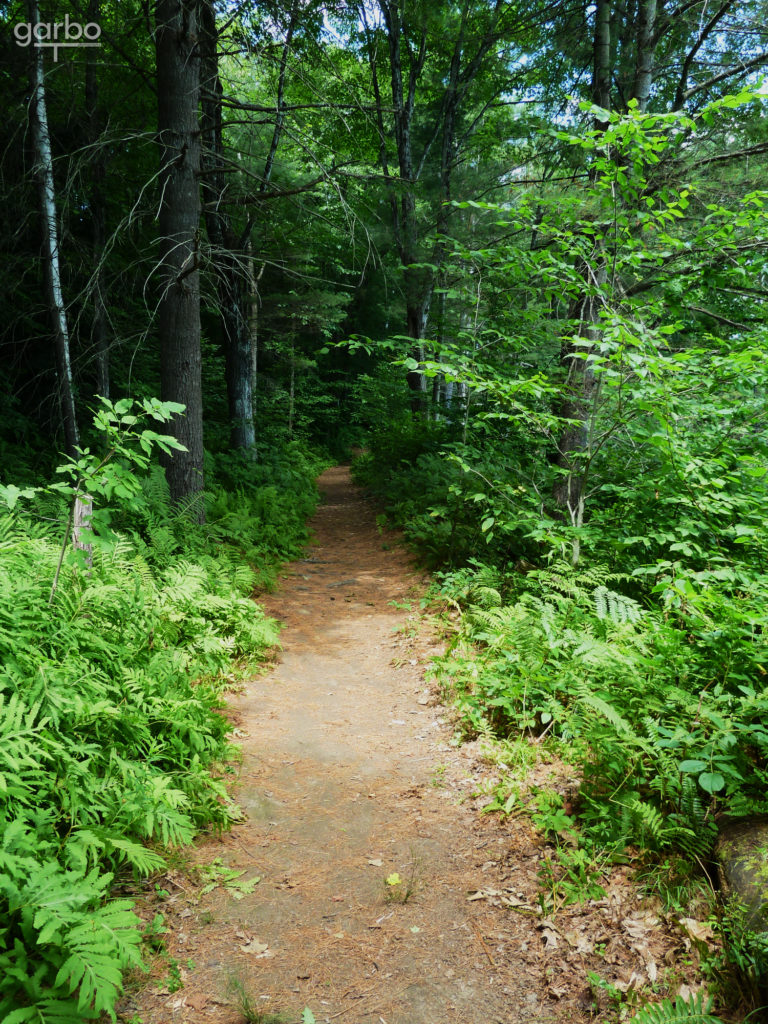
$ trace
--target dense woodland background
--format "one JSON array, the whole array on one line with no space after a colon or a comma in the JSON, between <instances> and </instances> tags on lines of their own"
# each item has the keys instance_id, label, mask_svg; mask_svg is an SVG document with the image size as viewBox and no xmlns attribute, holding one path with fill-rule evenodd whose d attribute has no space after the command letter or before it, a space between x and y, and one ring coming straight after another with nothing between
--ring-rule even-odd
<instances>
[{"instance_id":1,"label":"dense woodland background","mask_svg":"<svg viewBox=\"0 0 768 1024\"><path fill-rule=\"evenodd\" d=\"M721 823L768 812L766 434L766 124L762 75L768 63L768 11L763 0L534 0L241 3L194 0L46 2L0 4L0 170L4 202L0 214L0 650L0 1015L6 1023L76 1021L113 1013L123 970L139 961L141 936L127 900L105 901L115 876L152 877L167 849L232 819L224 784L227 745L221 686L273 645L277 632L248 597L303 547L318 469L363 447L354 470L437 573L435 598L461 610L449 651L434 672L472 735L495 736L516 764L531 737L545 738L585 774L575 809L543 791L533 809L555 844L549 885L561 900L596 892L606 863L630 855L666 901L681 908L703 887ZM732 904L716 912L721 945L706 968L723 1013L764 1014L768 998L767 934ZM62 19L100 26L99 47L59 50L20 44L19 24L45 42ZM512 810L519 790L512 770L491 800L501 814Z\"/></svg>"}]
</instances>

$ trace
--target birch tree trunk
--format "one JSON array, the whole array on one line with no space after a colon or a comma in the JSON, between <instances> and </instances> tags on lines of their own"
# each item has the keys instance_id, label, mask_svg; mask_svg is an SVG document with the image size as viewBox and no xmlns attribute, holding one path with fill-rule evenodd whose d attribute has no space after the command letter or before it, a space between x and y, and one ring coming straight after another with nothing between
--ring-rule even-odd
<instances>
[{"instance_id":1,"label":"birch tree trunk","mask_svg":"<svg viewBox=\"0 0 768 1024\"><path fill-rule=\"evenodd\" d=\"M171 431L187 450L164 460L173 503L188 502L203 490L203 439L199 265L198 257L200 208L199 185L200 161L200 138L198 121L199 75L197 0L156 0L156 43L159 139L161 144L160 275L162 290L159 313L162 400L183 403L187 414L173 418ZM201 522L205 516L202 500L192 505L194 517Z\"/></svg>"},{"instance_id":2,"label":"birch tree trunk","mask_svg":"<svg viewBox=\"0 0 768 1024\"><path fill-rule=\"evenodd\" d=\"M638 12L637 41L637 53L635 79L633 87L633 95L637 102L637 109L641 112L646 111L653 81L653 73L657 8L657 0L641 0Z\"/></svg>"},{"instance_id":3,"label":"birch tree trunk","mask_svg":"<svg viewBox=\"0 0 768 1024\"><path fill-rule=\"evenodd\" d=\"M29 108L34 154L34 172L38 183L40 214L42 230L45 288L54 341L61 413L66 449L69 455L74 456L79 446L79 435L75 408L68 325L62 291L59 252L60 254L51 145L48 125L44 75L43 48L32 46L31 51L31 72L30 76L31 94ZM27 0L27 14L29 23L35 27L40 21L37 0Z\"/></svg>"}]
</instances>

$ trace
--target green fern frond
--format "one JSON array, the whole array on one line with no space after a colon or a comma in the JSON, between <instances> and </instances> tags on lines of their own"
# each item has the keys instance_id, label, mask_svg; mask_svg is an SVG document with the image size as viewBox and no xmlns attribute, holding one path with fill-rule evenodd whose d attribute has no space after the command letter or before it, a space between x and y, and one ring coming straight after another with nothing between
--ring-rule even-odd
<instances>
[{"instance_id":1,"label":"green fern frond","mask_svg":"<svg viewBox=\"0 0 768 1024\"><path fill-rule=\"evenodd\" d=\"M637 738L636 734L628 722L607 702L600 697L582 688L578 697L580 703L594 710L611 724L616 731L626 737Z\"/></svg>"},{"instance_id":2,"label":"green fern frond","mask_svg":"<svg viewBox=\"0 0 768 1024\"><path fill-rule=\"evenodd\" d=\"M639 604L631 598L609 589L605 585L600 585L593 591L593 597L598 618L603 619L609 618L616 624L622 624L627 622L636 623L641 622L643 611Z\"/></svg>"},{"instance_id":3,"label":"green fern frond","mask_svg":"<svg viewBox=\"0 0 768 1024\"><path fill-rule=\"evenodd\" d=\"M650 1004L639 1011L631 1020L636 1024L723 1024L722 1020L711 1013L711 1000L700 994L689 1001L683 1000L680 996L674 1001L667 999L657 1004Z\"/></svg>"}]
</instances>

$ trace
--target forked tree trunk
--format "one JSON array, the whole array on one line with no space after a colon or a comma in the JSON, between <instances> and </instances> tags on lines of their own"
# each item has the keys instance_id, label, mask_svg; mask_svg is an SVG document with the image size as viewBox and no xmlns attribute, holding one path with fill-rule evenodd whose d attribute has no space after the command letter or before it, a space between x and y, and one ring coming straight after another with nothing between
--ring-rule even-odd
<instances>
[{"instance_id":1,"label":"forked tree trunk","mask_svg":"<svg viewBox=\"0 0 768 1024\"><path fill-rule=\"evenodd\" d=\"M44 78L43 47L31 47L31 72L30 77L31 93L29 109L34 153L34 172L38 183L46 295L54 341L61 413L67 452L73 457L79 446L79 436L75 406L68 326L62 291L59 252L59 243L51 146L48 125ZM34 26L40 22L37 0L27 0L27 14L29 23Z\"/></svg>"},{"instance_id":2,"label":"forked tree trunk","mask_svg":"<svg viewBox=\"0 0 768 1024\"><path fill-rule=\"evenodd\" d=\"M156 0L156 42L159 140L161 144L160 277L162 291L159 312L162 400L184 403L187 413L174 418L170 429L187 450L175 453L164 462L173 503L188 503L197 521L204 519L203 501L192 501L203 489L203 439L199 270L198 261L200 142L198 119L199 67L197 0Z\"/></svg>"}]
</instances>

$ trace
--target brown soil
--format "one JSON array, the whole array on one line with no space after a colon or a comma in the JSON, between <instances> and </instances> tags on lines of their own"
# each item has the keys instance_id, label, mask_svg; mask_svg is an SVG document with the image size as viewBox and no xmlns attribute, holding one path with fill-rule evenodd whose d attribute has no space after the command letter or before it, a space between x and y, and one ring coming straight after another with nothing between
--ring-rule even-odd
<instances>
[{"instance_id":1,"label":"brown soil","mask_svg":"<svg viewBox=\"0 0 768 1024\"><path fill-rule=\"evenodd\" d=\"M254 1011L296 1022L308 1006L318 1020L354 1024L489 1024L592 1019L586 968L626 985L633 971L639 983L668 970L685 938L671 938L659 918L640 907L624 873L614 874L609 897L546 921L538 911L536 874L548 850L524 820L479 817L472 795L490 769L478 759L476 745L456 748L447 714L425 684L424 668L435 651L417 610L425 582L394 535L378 531L374 514L339 466L319 479L324 501L312 523L315 540L307 558L287 568L278 592L266 601L267 611L283 621L282 654L273 672L250 681L231 702L243 758L234 794L248 817L223 838L209 838L195 847L194 861L244 871L240 881L261 877L250 894L220 882L206 894L192 871L169 872L161 883L171 897L144 904L143 915L165 914L168 954L179 962L183 987L174 992L166 958L157 958L152 979L123 1001L124 1020L137 1013L146 1024L182 1021L242 1024L244 991ZM403 883L389 887L384 879L396 871Z\"/></svg>"}]
</instances>

